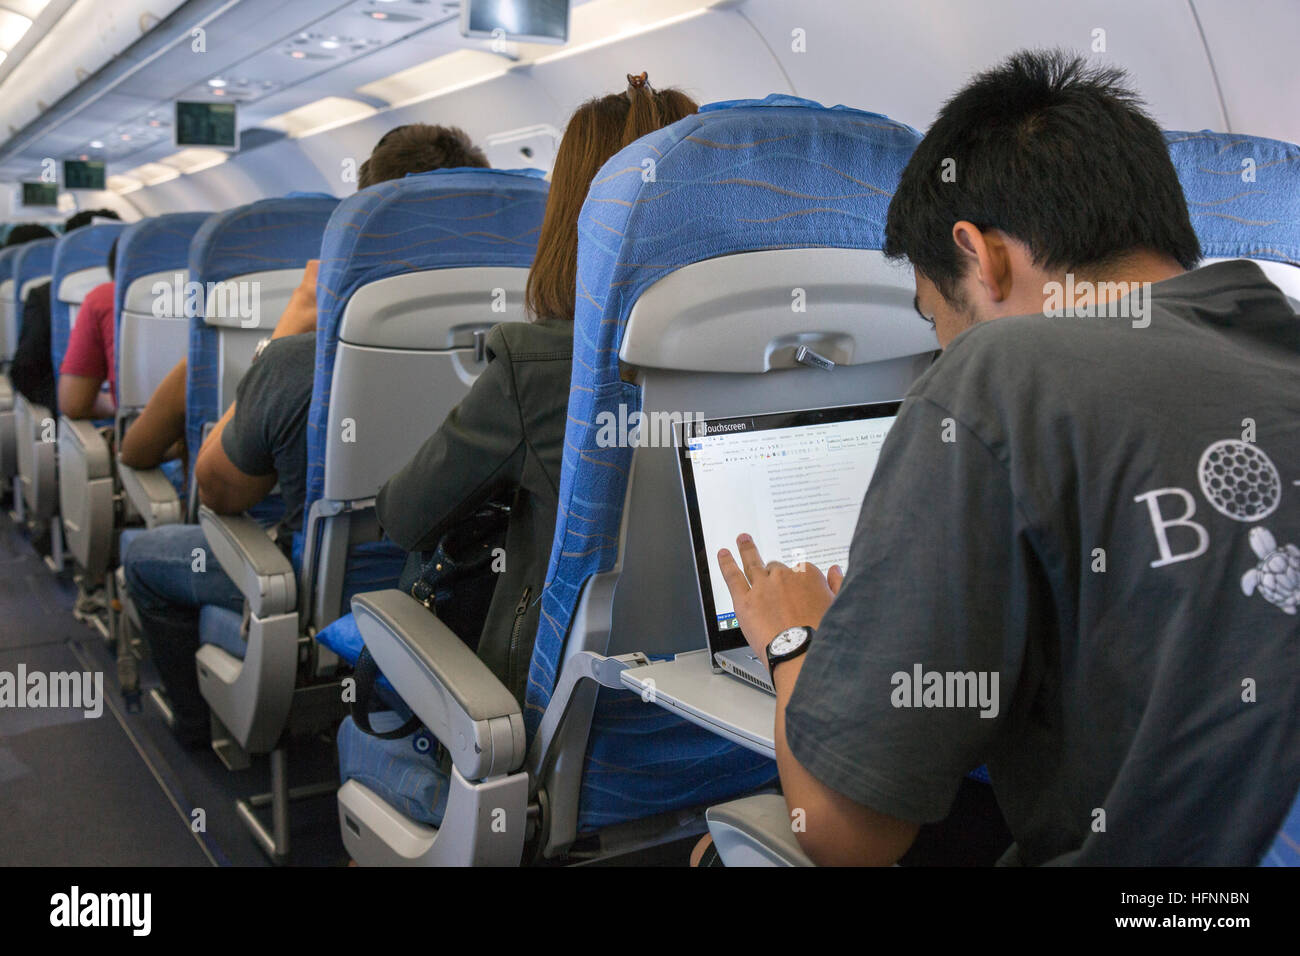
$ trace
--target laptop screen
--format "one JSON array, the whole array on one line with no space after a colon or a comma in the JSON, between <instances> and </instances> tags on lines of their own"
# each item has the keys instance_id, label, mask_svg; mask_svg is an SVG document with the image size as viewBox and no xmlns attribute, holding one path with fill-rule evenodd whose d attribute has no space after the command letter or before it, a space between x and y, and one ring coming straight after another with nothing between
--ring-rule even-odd
<instances>
[{"instance_id":1,"label":"laptop screen","mask_svg":"<svg viewBox=\"0 0 1300 956\"><path fill-rule=\"evenodd\" d=\"M716 557L724 546L736 555L736 536L745 531L752 536L764 561L778 560L792 567L805 561L825 572L836 563L846 570L850 544L863 500L887 432L897 416L901 402L884 403L686 422L677 427L685 435L677 444L711 655L746 643Z\"/></svg>"}]
</instances>

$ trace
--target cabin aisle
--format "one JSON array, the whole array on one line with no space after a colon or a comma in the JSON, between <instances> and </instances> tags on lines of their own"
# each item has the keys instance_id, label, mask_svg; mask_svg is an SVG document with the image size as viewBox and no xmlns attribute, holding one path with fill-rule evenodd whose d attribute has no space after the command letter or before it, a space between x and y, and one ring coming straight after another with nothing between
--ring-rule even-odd
<instances>
[{"instance_id":1,"label":"cabin aisle","mask_svg":"<svg viewBox=\"0 0 1300 956\"><path fill-rule=\"evenodd\" d=\"M147 702L142 713L126 713L118 685L114 658L98 633L72 617L75 589L69 571L55 577L26 538L5 513L0 514L0 681L12 681L22 664L26 672L103 674L102 714L86 718L82 709L13 707L6 699L0 709L0 865L141 866L267 865L267 861L237 818L233 802L239 797L267 790L268 774L265 757L241 773L230 773L210 751L183 751ZM346 861L338 831L333 795L294 804L292 816L292 863L334 866ZM289 761L295 783L336 777L331 741L314 740L296 748ZM146 688L157 684L147 664L141 675Z\"/></svg>"}]
</instances>

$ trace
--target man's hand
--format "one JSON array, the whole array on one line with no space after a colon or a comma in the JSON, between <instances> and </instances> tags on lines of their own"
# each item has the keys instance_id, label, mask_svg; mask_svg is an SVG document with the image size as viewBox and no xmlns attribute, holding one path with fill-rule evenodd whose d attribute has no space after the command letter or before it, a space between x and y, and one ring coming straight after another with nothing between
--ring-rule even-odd
<instances>
[{"instance_id":1,"label":"man's hand","mask_svg":"<svg viewBox=\"0 0 1300 956\"><path fill-rule=\"evenodd\" d=\"M751 537L743 533L737 539L737 548L741 561L740 566L727 548L719 551L718 558L724 579L732 597L740 625L753 651L761 660L765 660L766 645L778 634L787 628L802 625L816 628L838 591L844 575L838 566L832 566L828 577L812 564L805 562L793 568L777 562L764 563Z\"/></svg>"}]
</instances>

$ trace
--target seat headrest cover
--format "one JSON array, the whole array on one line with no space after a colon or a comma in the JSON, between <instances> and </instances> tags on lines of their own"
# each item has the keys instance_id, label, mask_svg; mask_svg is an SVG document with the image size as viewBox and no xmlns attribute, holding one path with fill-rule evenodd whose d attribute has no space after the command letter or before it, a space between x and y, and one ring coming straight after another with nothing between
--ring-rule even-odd
<instances>
[{"instance_id":1,"label":"seat headrest cover","mask_svg":"<svg viewBox=\"0 0 1300 956\"><path fill-rule=\"evenodd\" d=\"M18 247L14 265L15 295L19 294L23 284L37 277L50 275L52 269L54 248L58 240L55 237L31 241Z\"/></svg>"},{"instance_id":2,"label":"seat headrest cover","mask_svg":"<svg viewBox=\"0 0 1300 956\"><path fill-rule=\"evenodd\" d=\"M218 282L250 273L303 267L307 261L319 257L321 239L326 223L339 201L332 197L268 198L211 216L198 231L191 244L189 259L190 278L201 283Z\"/></svg>"},{"instance_id":3,"label":"seat headrest cover","mask_svg":"<svg viewBox=\"0 0 1300 956\"><path fill-rule=\"evenodd\" d=\"M325 227L339 200L332 198L278 198L266 199L210 216L197 231L189 249L189 279L203 285L253 273L286 269L302 269L308 261L319 257ZM190 340L187 377L186 438L189 449L199 449L203 423L218 418L218 331L206 324L202 308L190 320ZM191 454L191 479L193 464L198 454Z\"/></svg>"},{"instance_id":4,"label":"seat headrest cover","mask_svg":"<svg viewBox=\"0 0 1300 956\"><path fill-rule=\"evenodd\" d=\"M1242 257L1300 264L1300 147L1287 142L1232 133L1167 131L1165 135L1173 164L1179 176L1188 205L1191 222L1199 238L1203 256L1219 258Z\"/></svg>"},{"instance_id":5,"label":"seat headrest cover","mask_svg":"<svg viewBox=\"0 0 1300 956\"><path fill-rule=\"evenodd\" d=\"M362 286L398 274L438 269L499 266L528 268L533 261L549 188L542 179L512 171L471 168L434 170L376 184L341 202L331 217L322 242L317 289L317 362L308 433L307 507L318 500L323 490L328 403L340 324L351 296Z\"/></svg>"},{"instance_id":6,"label":"seat headrest cover","mask_svg":"<svg viewBox=\"0 0 1300 956\"><path fill-rule=\"evenodd\" d=\"M122 233L118 242L115 277L115 313L119 328L127 291L132 282L144 276L169 271L187 273L190 244L198 230L213 213L196 212L167 214L142 220L127 227Z\"/></svg>"},{"instance_id":7,"label":"seat headrest cover","mask_svg":"<svg viewBox=\"0 0 1300 956\"><path fill-rule=\"evenodd\" d=\"M599 413L627 405L629 413L640 408L640 390L620 380L618 357L627 317L642 291L667 274L695 262L736 253L783 248L881 249L888 206L902 171L921 137L916 130L879 114L776 95L763 100L715 104L635 142L615 155L595 176L580 215L573 371L557 524L529 683L525 720L531 734L549 700L568 627L584 582L592 573L610 568L616 557L621 513L632 449L600 447L597 439Z\"/></svg>"},{"instance_id":8,"label":"seat headrest cover","mask_svg":"<svg viewBox=\"0 0 1300 956\"><path fill-rule=\"evenodd\" d=\"M108 254L119 234L127 227L118 221L84 226L60 237L55 247L52 269L51 308L51 358L56 375L61 366L70 335L72 317L66 307L57 307L56 302L61 282L70 274L88 269L107 267Z\"/></svg>"},{"instance_id":9,"label":"seat headrest cover","mask_svg":"<svg viewBox=\"0 0 1300 956\"><path fill-rule=\"evenodd\" d=\"M21 331L23 314L22 288L27 282L40 277L48 277L51 273L54 249L58 240L54 237L27 242L18 248L18 254L15 258L13 291L17 328Z\"/></svg>"},{"instance_id":10,"label":"seat headrest cover","mask_svg":"<svg viewBox=\"0 0 1300 956\"><path fill-rule=\"evenodd\" d=\"M82 270L107 266L107 256L119 234L127 227L124 223L115 222L83 226L59 238L55 246L52 267L52 275L55 295L61 281L70 274Z\"/></svg>"}]
</instances>

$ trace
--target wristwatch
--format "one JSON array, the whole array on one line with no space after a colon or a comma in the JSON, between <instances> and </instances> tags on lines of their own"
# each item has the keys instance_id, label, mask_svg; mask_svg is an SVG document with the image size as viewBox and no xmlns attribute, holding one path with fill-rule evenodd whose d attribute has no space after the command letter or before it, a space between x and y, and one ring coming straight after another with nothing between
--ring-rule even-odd
<instances>
[{"instance_id":1,"label":"wristwatch","mask_svg":"<svg viewBox=\"0 0 1300 956\"><path fill-rule=\"evenodd\" d=\"M779 634L766 646L766 655L770 675L774 670L776 665L787 660L797 657L806 651L814 633L812 628L805 626L796 626L786 629Z\"/></svg>"}]
</instances>

